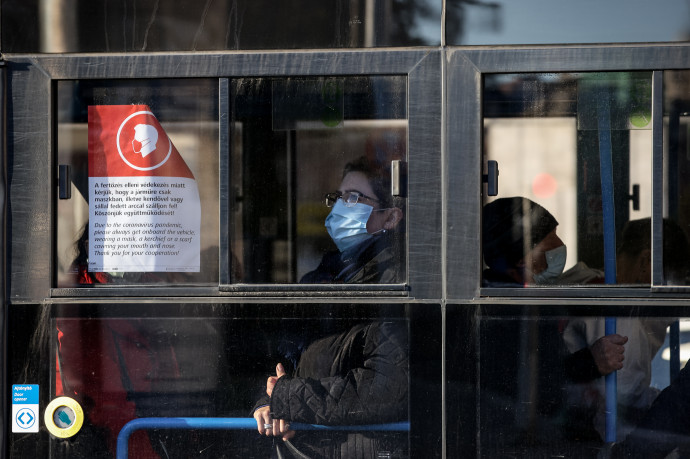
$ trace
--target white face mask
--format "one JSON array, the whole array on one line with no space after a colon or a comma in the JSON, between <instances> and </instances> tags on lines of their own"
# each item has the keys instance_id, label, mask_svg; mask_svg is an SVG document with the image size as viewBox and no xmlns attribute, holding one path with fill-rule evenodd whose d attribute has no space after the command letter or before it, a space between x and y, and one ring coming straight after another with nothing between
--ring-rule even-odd
<instances>
[{"instance_id":1,"label":"white face mask","mask_svg":"<svg viewBox=\"0 0 690 459\"><path fill-rule=\"evenodd\" d=\"M329 234L340 251L343 252L359 244L372 237L367 231L366 224L373 210L373 207L362 203L357 203L351 207L344 206L342 199L338 199L326 219L325 225Z\"/></svg>"},{"instance_id":2,"label":"white face mask","mask_svg":"<svg viewBox=\"0 0 690 459\"><path fill-rule=\"evenodd\" d=\"M533 279L536 284L551 284L562 274L565 266L567 255L567 249L565 244L554 249L545 252L545 256L548 267L541 272L533 275Z\"/></svg>"}]
</instances>

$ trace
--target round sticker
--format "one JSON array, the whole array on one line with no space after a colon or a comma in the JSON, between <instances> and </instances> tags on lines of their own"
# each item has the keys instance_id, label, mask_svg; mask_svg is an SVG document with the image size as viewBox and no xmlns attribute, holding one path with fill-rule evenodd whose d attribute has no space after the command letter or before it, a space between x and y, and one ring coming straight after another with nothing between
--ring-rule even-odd
<instances>
[{"instance_id":1,"label":"round sticker","mask_svg":"<svg viewBox=\"0 0 690 459\"><path fill-rule=\"evenodd\" d=\"M82 409L78 402L71 398L67 397L58 397L51 402L46 409L44 415L44 421L47 428L52 435L59 438L68 438L73 436L79 431L83 424L84 418L84 414Z\"/></svg>"},{"instance_id":2,"label":"round sticker","mask_svg":"<svg viewBox=\"0 0 690 459\"><path fill-rule=\"evenodd\" d=\"M122 160L128 165L136 170L145 171L153 170L165 164L172 154L172 143L151 111L138 111L128 116L121 124L117 133L116 140L118 152Z\"/></svg>"}]
</instances>

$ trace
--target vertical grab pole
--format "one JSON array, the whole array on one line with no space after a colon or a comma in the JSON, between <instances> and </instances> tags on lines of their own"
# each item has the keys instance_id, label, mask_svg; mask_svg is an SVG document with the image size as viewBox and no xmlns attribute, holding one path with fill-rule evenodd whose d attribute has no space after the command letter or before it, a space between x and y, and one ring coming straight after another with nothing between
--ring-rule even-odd
<instances>
[{"instance_id":1,"label":"vertical grab pole","mask_svg":"<svg viewBox=\"0 0 690 459\"><path fill-rule=\"evenodd\" d=\"M610 104L609 91L602 85L598 92L597 105L600 166L602 201L604 244L604 262L605 284L616 284L615 219L611 134ZM605 442L611 443L616 441L617 404L617 373L614 371L605 377L606 414L605 425ZM605 335L616 334L616 319L608 316L605 320Z\"/></svg>"}]
</instances>

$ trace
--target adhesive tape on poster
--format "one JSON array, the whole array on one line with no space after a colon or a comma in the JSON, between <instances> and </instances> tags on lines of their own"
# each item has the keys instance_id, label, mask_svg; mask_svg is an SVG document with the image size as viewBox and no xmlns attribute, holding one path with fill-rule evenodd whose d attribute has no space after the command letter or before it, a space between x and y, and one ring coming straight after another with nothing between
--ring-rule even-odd
<instances>
[{"instance_id":1,"label":"adhesive tape on poster","mask_svg":"<svg viewBox=\"0 0 690 459\"><path fill-rule=\"evenodd\" d=\"M73 436L79 431L83 424L84 418L84 413L79 403L74 399L67 397L58 397L49 403L44 414L44 421L47 428L52 435L59 438L68 438Z\"/></svg>"}]
</instances>

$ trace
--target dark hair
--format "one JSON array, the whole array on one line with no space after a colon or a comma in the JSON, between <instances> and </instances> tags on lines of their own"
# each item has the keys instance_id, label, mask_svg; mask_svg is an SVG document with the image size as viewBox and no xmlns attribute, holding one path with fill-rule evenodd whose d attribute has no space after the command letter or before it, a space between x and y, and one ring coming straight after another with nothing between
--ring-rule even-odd
<instances>
[{"instance_id":1,"label":"dark hair","mask_svg":"<svg viewBox=\"0 0 690 459\"><path fill-rule=\"evenodd\" d=\"M88 219L82 230L78 239L75 244L76 256L73 262L74 266L84 265L84 266L88 264L88 248L87 244L89 235L89 224Z\"/></svg>"},{"instance_id":2,"label":"dark hair","mask_svg":"<svg viewBox=\"0 0 690 459\"><path fill-rule=\"evenodd\" d=\"M502 271L515 266L524 256L526 248L531 249L544 239L547 235L557 227L558 222L544 207L524 197L511 197L509 198L501 198L485 205L483 209L482 230L482 247L485 263L494 270Z\"/></svg>"},{"instance_id":3,"label":"dark hair","mask_svg":"<svg viewBox=\"0 0 690 459\"><path fill-rule=\"evenodd\" d=\"M390 167L387 167L378 162L370 160L366 156L362 156L344 165L342 178L344 178L348 173L355 172L363 173L368 180L376 197L380 202L380 208L388 208L395 207L402 210L402 219L398 223L395 230L387 232L378 238L390 244L393 252L392 260L396 260L395 267L397 272L396 277L399 278L405 265L406 253L405 247L406 237L406 228L405 217L404 198L397 196L392 196Z\"/></svg>"},{"instance_id":4,"label":"dark hair","mask_svg":"<svg viewBox=\"0 0 690 459\"><path fill-rule=\"evenodd\" d=\"M687 276L690 268L690 244L684 231L675 221L668 219L663 219L663 260L665 276L683 277ZM621 231L617 251L619 255L625 254L634 257L638 255L644 250L651 250L652 239L651 218L644 218L626 222Z\"/></svg>"},{"instance_id":5,"label":"dark hair","mask_svg":"<svg viewBox=\"0 0 690 459\"><path fill-rule=\"evenodd\" d=\"M400 198L392 196L391 189L390 167L371 160L365 156L361 156L345 165L342 176L344 178L348 173L357 172L364 174L368 180L374 192L375 196L380 202L382 207L402 207L402 203L400 202Z\"/></svg>"}]
</instances>

